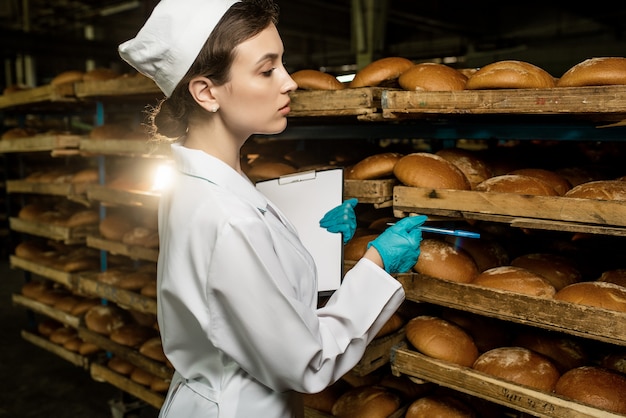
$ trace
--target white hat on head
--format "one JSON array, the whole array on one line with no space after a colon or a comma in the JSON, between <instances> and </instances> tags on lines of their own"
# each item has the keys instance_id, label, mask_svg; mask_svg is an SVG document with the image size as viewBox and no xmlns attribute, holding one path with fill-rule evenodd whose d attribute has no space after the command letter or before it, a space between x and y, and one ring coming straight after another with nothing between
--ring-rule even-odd
<instances>
[{"instance_id":1,"label":"white hat on head","mask_svg":"<svg viewBox=\"0 0 626 418\"><path fill-rule=\"evenodd\" d=\"M139 72L154 80L158 87L169 97L177 85L192 65L215 26L230 7L239 0L161 0L154 9L145 24L139 31L136 37L119 45L118 50L121 57Z\"/></svg>"}]
</instances>

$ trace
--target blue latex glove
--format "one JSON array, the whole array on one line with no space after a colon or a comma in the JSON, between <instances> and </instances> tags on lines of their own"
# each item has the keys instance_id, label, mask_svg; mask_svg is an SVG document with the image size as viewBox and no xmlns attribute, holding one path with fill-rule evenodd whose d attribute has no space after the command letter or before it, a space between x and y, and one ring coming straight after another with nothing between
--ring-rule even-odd
<instances>
[{"instance_id":1,"label":"blue latex glove","mask_svg":"<svg viewBox=\"0 0 626 418\"><path fill-rule=\"evenodd\" d=\"M416 263L420 253L420 245L422 238L422 234L420 226L426 221L427 217L422 215L403 218L395 224L388 228L374 240L368 243L368 247L373 246L379 253L383 261L384 269L389 273L404 273L410 270Z\"/></svg>"},{"instance_id":2,"label":"blue latex glove","mask_svg":"<svg viewBox=\"0 0 626 418\"><path fill-rule=\"evenodd\" d=\"M335 233L339 232L343 234L343 243L346 244L354 235L356 228L356 217L354 209L358 202L357 198L353 198L344 201L341 205L337 206L326 213L320 221L320 226L327 229L330 232Z\"/></svg>"}]
</instances>

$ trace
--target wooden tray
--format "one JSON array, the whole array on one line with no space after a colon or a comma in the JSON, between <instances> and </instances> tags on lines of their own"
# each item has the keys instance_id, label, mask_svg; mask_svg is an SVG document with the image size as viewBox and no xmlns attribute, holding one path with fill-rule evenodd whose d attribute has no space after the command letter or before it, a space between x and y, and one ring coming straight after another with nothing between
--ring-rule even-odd
<instances>
[{"instance_id":1,"label":"wooden tray","mask_svg":"<svg viewBox=\"0 0 626 418\"><path fill-rule=\"evenodd\" d=\"M76 97L84 99L87 98L109 97L126 96L141 96L145 95L158 97L162 97L163 94L154 81L146 77L138 76L123 76L112 79L96 81L86 81L75 83L74 88Z\"/></svg>"},{"instance_id":2,"label":"wooden tray","mask_svg":"<svg viewBox=\"0 0 626 418\"><path fill-rule=\"evenodd\" d=\"M123 255L136 260L154 261L154 262L158 261L158 257L159 251L156 249L128 245L118 241L107 240L101 237L92 235L86 237L86 243L88 247L94 248L107 251L113 254Z\"/></svg>"},{"instance_id":3,"label":"wooden tray","mask_svg":"<svg viewBox=\"0 0 626 418\"><path fill-rule=\"evenodd\" d=\"M93 184L87 188L87 197L89 200L109 203L124 206L142 207L157 210L159 204L160 194L157 193L127 190L111 188L103 185Z\"/></svg>"},{"instance_id":4,"label":"wooden tray","mask_svg":"<svg viewBox=\"0 0 626 418\"><path fill-rule=\"evenodd\" d=\"M551 299L542 298L495 289L437 279L429 276L409 273L396 275L405 290L407 299L418 302L426 302L474 313L481 315L569 334L619 345L626 346L626 313L620 312Z\"/></svg>"},{"instance_id":5,"label":"wooden tray","mask_svg":"<svg viewBox=\"0 0 626 418\"><path fill-rule=\"evenodd\" d=\"M333 117L342 116L354 116L367 115L380 112L381 102L382 88L348 88L341 90L313 91L297 90L290 93L291 101L289 117L318 116L329 116Z\"/></svg>"},{"instance_id":6,"label":"wooden tray","mask_svg":"<svg viewBox=\"0 0 626 418\"><path fill-rule=\"evenodd\" d=\"M33 273L51 280L57 283L61 284L70 289L74 288L77 278L74 274L63 271L39 264L39 263L19 257L14 255L10 255L9 260L11 268L18 268Z\"/></svg>"},{"instance_id":7,"label":"wooden tray","mask_svg":"<svg viewBox=\"0 0 626 418\"><path fill-rule=\"evenodd\" d=\"M22 105L49 102L75 101L74 94L74 87L73 83L64 83L66 84L54 85L46 85L12 93L10 94L0 95L0 109L4 109Z\"/></svg>"},{"instance_id":8,"label":"wooden tray","mask_svg":"<svg viewBox=\"0 0 626 418\"><path fill-rule=\"evenodd\" d=\"M170 150L170 144L166 143L154 143L149 141L122 139L83 139L80 143L80 151L84 154L113 155L151 157L169 157L171 153Z\"/></svg>"},{"instance_id":9,"label":"wooden tray","mask_svg":"<svg viewBox=\"0 0 626 418\"><path fill-rule=\"evenodd\" d=\"M392 373L398 376L402 374L432 382L461 392L540 417L559 418L565 417L572 418L611 418L624 416L582 404L550 393L544 392L502 380L466 367L462 367L455 364L434 359L409 349L406 345L395 347L392 353Z\"/></svg>"},{"instance_id":10,"label":"wooden tray","mask_svg":"<svg viewBox=\"0 0 626 418\"><path fill-rule=\"evenodd\" d=\"M365 376L382 367L389 364L391 351L392 347L405 340L405 330L402 328L394 333L380 338L374 339L367 347L363 356L359 362L351 371L355 376Z\"/></svg>"},{"instance_id":11,"label":"wooden tray","mask_svg":"<svg viewBox=\"0 0 626 418\"><path fill-rule=\"evenodd\" d=\"M78 149L82 136L78 135L48 135L42 134L29 137L0 141L0 153L26 152L45 151L50 151L68 149Z\"/></svg>"},{"instance_id":12,"label":"wooden tray","mask_svg":"<svg viewBox=\"0 0 626 418\"><path fill-rule=\"evenodd\" d=\"M67 244L80 244L85 242L86 236L98 230L98 225L93 225L81 226L72 228L31 221L27 221L14 217L10 217L9 222L10 228L15 231L25 233L58 241L62 241Z\"/></svg>"},{"instance_id":13,"label":"wooden tray","mask_svg":"<svg viewBox=\"0 0 626 418\"><path fill-rule=\"evenodd\" d=\"M616 120L622 119L626 114L626 86L597 86L593 87L582 87L539 89L468 90L444 92L389 90L384 91L381 96L382 115L386 118L417 117L429 114L489 114L518 115L582 115L599 114L605 117L609 116Z\"/></svg>"},{"instance_id":14,"label":"wooden tray","mask_svg":"<svg viewBox=\"0 0 626 418\"><path fill-rule=\"evenodd\" d=\"M174 371L163 363L148 358L139 353L138 350L118 344L108 338L107 336L99 334L84 327L79 327L78 330L79 337L86 341L94 344L100 347L104 350L110 352L134 365L143 369L163 379L171 379Z\"/></svg>"},{"instance_id":15,"label":"wooden tray","mask_svg":"<svg viewBox=\"0 0 626 418\"><path fill-rule=\"evenodd\" d=\"M74 365L87 369L89 368L90 360L89 358L68 350L59 345L53 343L46 339L26 331L22 330L21 334L22 338L31 343L50 352Z\"/></svg>"},{"instance_id":16,"label":"wooden tray","mask_svg":"<svg viewBox=\"0 0 626 418\"><path fill-rule=\"evenodd\" d=\"M74 328L78 328L80 322L80 318L59 310L52 307L19 294L12 294L12 302L17 305L22 306L32 311L40 314Z\"/></svg>"},{"instance_id":17,"label":"wooden tray","mask_svg":"<svg viewBox=\"0 0 626 418\"><path fill-rule=\"evenodd\" d=\"M616 235L626 235L626 201L608 201L563 197L534 196L511 193L500 193L445 189L420 188L416 187L394 186L393 202L394 216L403 217L410 213L430 214L469 219L509 223L513 226L561 230L565 227L572 231L601 233Z\"/></svg>"},{"instance_id":18,"label":"wooden tray","mask_svg":"<svg viewBox=\"0 0 626 418\"><path fill-rule=\"evenodd\" d=\"M357 198L360 203L364 203L373 204L375 208L391 207L393 203L393 188L399 182L395 179L373 180L358 180L346 179L344 182L344 199Z\"/></svg>"},{"instance_id":19,"label":"wooden tray","mask_svg":"<svg viewBox=\"0 0 626 418\"><path fill-rule=\"evenodd\" d=\"M132 380L113 371L107 367L97 363L92 363L90 367L90 372L91 376L95 381L106 382L143 401L157 409L160 409L164 402L165 396L152 391L148 388Z\"/></svg>"},{"instance_id":20,"label":"wooden tray","mask_svg":"<svg viewBox=\"0 0 626 418\"><path fill-rule=\"evenodd\" d=\"M156 299L144 296L138 293L113 286L98 281L96 277L97 273L81 274L76 279L76 290L82 294L97 296L111 301L122 307L145 313L157 315L157 308Z\"/></svg>"}]
</instances>

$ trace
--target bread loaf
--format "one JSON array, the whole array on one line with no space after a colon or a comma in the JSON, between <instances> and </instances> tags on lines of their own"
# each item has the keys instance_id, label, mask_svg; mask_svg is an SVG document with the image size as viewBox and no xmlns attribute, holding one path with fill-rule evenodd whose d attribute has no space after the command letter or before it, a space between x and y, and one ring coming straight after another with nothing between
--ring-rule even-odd
<instances>
[{"instance_id":1,"label":"bread loaf","mask_svg":"<svg viewBox=\"0 0 626 418\"><path fill-rule=\"evenodd\" d=\"M127 316L122 309L112 305L98 305L90 308L85 314L84 319L86 327L91 330L100 334L109 335L116 329L126 324L127 322Z\"/></svg>"},{"instance_id":2,"label":"bread loaf","mask_svg":"<svg viewBox=\"0 0 626 418\"><path fill-rule=\"evenodd\" d=\"M626 378L625 376L608 370L603 368L592 366L583 366L570 370L563 374L556 384L555 391L556 394L591 406L620 414L626 414Z\"/></svg>"},{"instance_id":3,"label":"bread loaf","mask_svg":"<svg viewBox=\"0 0 626 418\"><path fill-rule=\"evenodd\" d=\"M626 84L626 58L622 57L595 57L583 61L575 65L566 71L559 79L557 83L557 87L603 86L604 85L621 85Z\"/></svg>"},{"instance_id":4,"label":"bread loaf","mask_svg":"<svg viewBox=\"0 0 626 418\"><path fill-rule=\"evenodd\" d=\"M489 269L480 273L470 284L496 289L539 297L550 298L554 296L556 292L554 286L543 277L524 268L511 266L502 266Z\"/></svg>"},{"instance_id":5,"label":"bread loaf","mask_svg":"<svg viewBox=\"0 0 626 418\"><path fill-rule=\"evenodd\" d=\"M139 348L139 353L151 359L162 362L166 362L166 357L163 350L161 338L159 336L155 336L150 338L143 342Z\"/></svg>"},{"instance_id":6,"label":"bread loaf","mask_svg":"<svg viewBox=\"0 0 626 418\"><path fill-rule=\"evenodd\" d=\"M444 64L434 63L419 63L407 69L399 76L398 81L401 88L408 91L456 91L463 90L467 81L467 77L463 74L455 69Z\"/></svg>"},{"instance_id":7,"label":"bread loaf","mask_svg":"<svg viewBox=\"0 0 626 418\"><path fill-rule=\"evenodd\" d=\"M558 195L562 196L572 188L568 180L556 171L538 168L521 168L523 169L518 169L511 172L509 174L534 177L542 180L549 184L554 188Z\"/></svg>"},{"instance_id":8,"label":"bread loaf","mask_svg":"<svg viewBox=\"0 0 626 418\"><path fill-rule=\"evenodd\" d=\"M466 88L471 90L480 89L517 89L540 88L551 88L556 86L554 77L540 67L527 62L515 60L504 60L494 62L484 66L470 76L466 84Z\"/></svg>"},{"instance_id":9,"label":"bread loaf","mask_svg":"<svg viewBox=\"0 0 626 418\"><path fill-rule=\"evenodd\" d=\"M371 87L378 86L386 82L397 80L403 72L409 69L414 65L412 61L402 57L385 57L372 62L364 67L356 73L354 79L350 82L349 87L353 88L364 87Z\"/></svg>"},{"instance_id":10,"label":"bread loaf","mask_svg":"<svg viewBox=\"0 0 626 418\"><path fill-rule=\"evenodd\" d=\"M508 252L501 244L494 240L486 238L462 240L459 242L458 238L449 236L445 238L446 241L461 249L470 255L476 264L479 273L490 268L507 265L511 262Z\"/></svg>"},{"instance_id":11,"label":"bread loaf","mask_svg":"<svg viewBox=\"0 0 626 418\"><path fill-rule=\"evenodd\" d=\"M545 357L526 348L510 346L512 347L502 347L496 348L481 354L472 366L477 371L511 382L547 392L552 392L561 374L553 363Z\"/></svg>"},{"instance_id":12,"label":"bread loaf","mask_svg":"<svg viewBox=\"0 0 626 418\"><path fill-rule=\"evenodd\" d=\"M68 70L57 74L49 83L54 86L69 83L77 82L82 81L85 72L78 70Z\"/></svg>"},{"instance_id":13,"label":"bread loaf","mask_svg":"<svg viewBox=\"0 0 626 418\"><path fill-rule=\"evenodd\" d=\"M126 323L112 330L109 335L109 338L113 341L121 345L136 348L140 347L146 341L156 336L157 333L155 329L148 327L130 323Z\"/></svg>"},{"instance_id":14,"label":"bread loaf","mask_svg":"<svg viewBox=\"0 0 626 418\"><path fill-rule=\"evenodd\" d=\"M82 81L88 82L89 81L103 81L119 77L119 73L113 69L107 68L95 68L84 73L82 77Z\"/></svg>"},{"instance_id":15,"label":"bread loaf","mask_svg":"<svg viewBox=\"0 0 626 418\"><path fill-rule=\"evenodd\" d=\"M345 88L345 85L338 80L335 76L321 71L309 69L302 69L291 74L291 78L295 81L299 89L308 90L340 90Z\"/></svg>"},{"instance_id":16,"label":"bread loaf","mask_svg":"<svg viewBox=\"0 0 626 418\"><path fill-rule=\"evenodd\" d=\"M393 171L396 163L402 156L402 154L393 152L387 152L368 156L355 164L345 172L345 179L366 180L379 179L393 176Z\"/></svg>"},{"instance_id":17,"label":"bread loaf","mask_svg":"<svg viewBox=\"0 0 626 418\"><path fill-rule=\"evenodd\" d=\"M99 222L99 233L106 239L114 241L121 241L125 234L127 232L133 228L133 224L131 220L125 216L115 213L109 213Z\"/></svg>"},{"instance_id":18,"label":"bread loaf","mask_svg":"<svg viewBox=\"0 0 626 418\"><path fill-rule=\"evenodd\" d=\"M471 406L459 398L449 395L428 395L413 401L408 408L404 418L475 418L478 416Z\"/></svg>"},{"instance_id":19,"label":"bread loaf","mask_svg":"<svg viewBox=\"0 0 626 418\"><path fill-rule=\"evenodd\" d=\"M515 267L521 267L540 275L549 281L555 288L557 292L564 287L582 280L582 274L578 269L573 261L561 255L549 253L531 253L520 255L511 261L511 265Z\"/></svg>"},{"instance_id":20,"label":"bread loaf","mask_svg":"<svg viewBox=\"0 0 626 418\"><path fill-rule=\"evenodd\" d=\"M478 267L470 255L463 250L443 240L424 238L420 244L420 254L417 262L412 269L418 273L445 280L463 283L469 283L479 274Z\"/></svg>"},{"instance_id":21,"label":"bread loaf","mask_svg":"<svg viewBox=\"0 0 626 418\"><path fill-rule=\"evenodd\" d=\"M351 389L344 393L337 399L332 408L332 416L339 418L387 418L401 407L401 400L399 395L381 386L363 386Z\"/></svg>"},{"instance_id":22,"label":"bread loaf","mask_svg":"<svg viewBox=\"0 0 626 418\"><path fill-rule=\"evenodd\" d=\"M588 364L589 357L584 346L572 337L567 336L552 332L536 329L519 332L513 340L512 345L529 349L546 357L556 366L561 374L571 369Z\"/></svg>"},{"instance_id":23,"label":"bread loaf","mask_svg":"<svg viewBox=\"0 0 626 418\"><path fill-rule=\"evenodd\" d=\"M468 180L473 190L479 183L493 176L493 171L485 161L474 153L470 151L458 148L448 148L437 151L435 154L447 160L452 163L461 170Z\"/></svg>"},{"instance_id":24,"label":"bread loaf","mask_svg":"<svg viewBox=\"0 0 626 418\"><path fill-rule=\"evenodd\" d=\"M621 312L626 312L626 288L613 283L597 281L591 281L589 282L581 282L572 284L565 287L560 290L554 295L554 299L573 303Z\"/></svg>"},{"instance_id":25,"label":"bread loaf","mask_svg":"<svg viewBox=\"0 0 626 418\"><path fill-rule=\"evenodd\" d=\"M470 367L477 358L479 353L473 339L465 330L451 322L437 317L426 315L421 315L410 319L406 325L406 337L413 347L420 352L430 357L446 361L462 366Z\"/></svg>"},{"instance_id":26,"label":"bread loaf","mask_svg":"<svg viewBox=\"0 0 626 418\"><path fill-rule=\"evenodd\" d=\"M449 161L435 154L422 152L408 154L399 159L394 168L394 174L399 181L408 186L438 189L447 189L470 190L471 186L465 175L459 168Z\"/></svg>"},{"instance_id":27,"label":"bread loaf","mask_svg":"<svg viewBox=\"0 0 626 418\"><path fill-rule=\"evenodd\" d=\"M557 192L550 184L543 180L536 177L516 174L505 174L492 177L478 184L475 188L476 191L485 192L506 193L510 193L528 195L551 196L558 196Z\"/></svg>"},{"instance_id":28,"label":"bread loaf","mask_svg":"<svg viewBox=\"0 0 626 418\"><path fill-rule=\"evenodd\" d=\"M564 196L572 198L594 199L601 200L613 200L622 201L626 200L626 181L614 180L595 180L597 181L586 182L578 185L569 190Z\"/></svg>"},{"instance_id":29,"label":"bread loaf","mask_svg":"<svg viewBox=\"0 0 626 418\"><path fill-rule=\"evenodd\" d=\"M457 325L467 332L472 338L480 353L485 352L498 347L508 345L511 339L509 323L480 315L454 309L446 308L441 313L442 318Z\"/></svg>"}]
</instances>

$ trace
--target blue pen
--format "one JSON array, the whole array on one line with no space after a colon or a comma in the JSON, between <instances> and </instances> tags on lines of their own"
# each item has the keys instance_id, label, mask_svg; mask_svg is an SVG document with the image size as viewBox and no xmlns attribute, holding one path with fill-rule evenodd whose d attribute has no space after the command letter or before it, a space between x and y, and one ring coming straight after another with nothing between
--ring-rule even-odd
<instances>
[{"instance_id":1,"label":"blue pen","mask_svg":"<svg viewBox=\"0 0 626 418\"><path fill-rule=\"evenodd\" d=\"M420 227L423 232L428 232L448 235L460 237L471 238L481 238L479 233L461 230L454 230L450 229L440 228L425 226ZM388 223L388 225L393 225L396 223Z\"/></svg>"}]
</instances>

